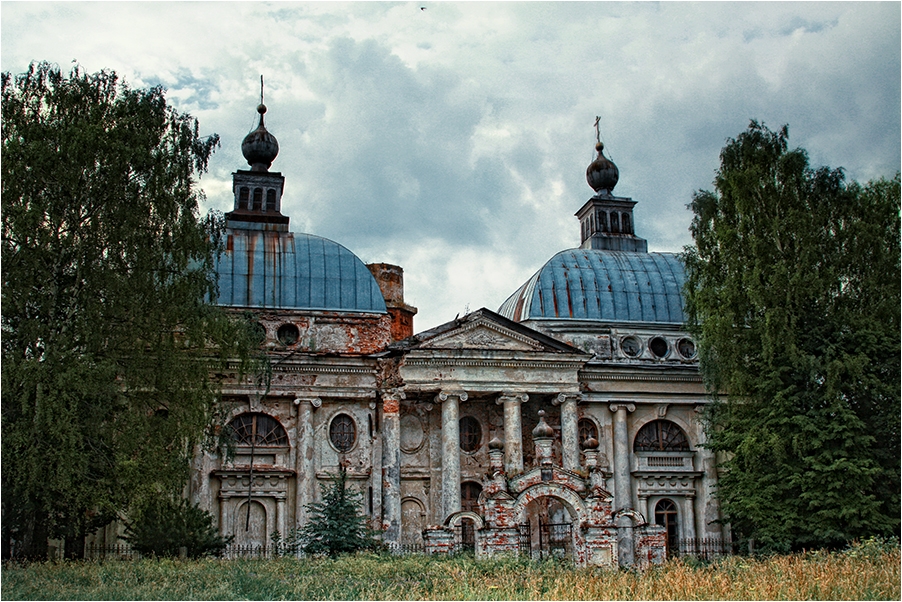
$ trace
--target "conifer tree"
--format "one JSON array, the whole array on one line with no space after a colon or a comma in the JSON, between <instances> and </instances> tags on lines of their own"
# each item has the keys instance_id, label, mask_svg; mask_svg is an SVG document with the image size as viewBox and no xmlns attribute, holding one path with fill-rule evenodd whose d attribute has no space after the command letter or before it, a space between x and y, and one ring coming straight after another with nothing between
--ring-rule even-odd
<instances>
[{"instance_id":1,"label":"conifer tree","mask_svg":"<svg viewBox=\"0 0 902 602\"><path fill-rule=\"evenodd\" d=\"M338 473L332 476L329 484L322 485L322 501L305 506L310 518L299 534L301 544L305 552L311 554L327 554L332 557L361 550L375 548L378 544L373 531L367 524L367 518L361 512L361 493L348 488L346 467L342 465Z\"/></svg>"},{"instance_id":2,"label":"conifer tree","mask_svg":"<svg viewBox=\"0 0 902 602\"><path fill-rule=\"evenodd\" d=\"M702 372L710 389L717 397L708 416L708 443L724 460L717 490L723 511L737 536L755 539L759 547L781 550L837 545L862 536L899 534L900 474L900 178L866 184L846 183L842 169L810 168L805 150L789 150L786 126L776 133L753 121L745 132L730 140L722 151L714 192L699 191L692 200L694 246L686 248L688 325L698 339Z\"/></svg>"}]
</instances>

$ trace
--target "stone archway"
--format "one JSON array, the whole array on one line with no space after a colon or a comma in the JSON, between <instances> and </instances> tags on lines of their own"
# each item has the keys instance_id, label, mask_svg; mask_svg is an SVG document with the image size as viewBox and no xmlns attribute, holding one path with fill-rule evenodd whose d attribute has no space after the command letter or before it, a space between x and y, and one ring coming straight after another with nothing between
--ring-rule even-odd
<instances>
[{"instance_id":1,"label":"stone archway","mask_svg":"<svg viewBox=\"0 0 902 602\"><path fill-rule=\"evenodd\" d=\"M520 526L521 543L523 551L529 550L531 556L538 558L551 557L567 557L577 560L584 556L585 544L579 528L587 516L583 500L573 491L556 484L539 484L522 491L514 506L514 514Z\"/></svg>"}]
</instances>

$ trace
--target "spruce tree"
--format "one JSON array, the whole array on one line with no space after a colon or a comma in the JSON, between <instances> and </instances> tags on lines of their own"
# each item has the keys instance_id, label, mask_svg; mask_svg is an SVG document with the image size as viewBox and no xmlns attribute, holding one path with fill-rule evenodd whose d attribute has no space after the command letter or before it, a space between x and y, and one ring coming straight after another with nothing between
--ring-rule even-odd
<instances>
[{"instance_id":1,"label":"spruce tree","mask_svg":"<svg viewBox=\"0 0 902 602\"><path fill-rule=\"evenodd\" d=\"M367 524L367 518L361 512L361 493L348 488L346 467L341 465L339 472L331 477L329 485L322 485L322 501L305 506L310 518L299 534L302 546L305 552L311 554L327 554L332 557L361 550L375 548L378 544L373 531Z\"/></svg>"},{"instance_id":2,"label":"spruce tree","mask_svg":"<svg viewBox=\"0 0 902 602\"><path fill-rule=\"evenodd\" d=\"M775 132L753 121L744 133L726 143L713 192L699 191L692 200L694 246L686 248L688 326L698 338L702 373L716 398L708 415L708 443L724 460L718 486L722 509L737 536L755 539L759 547L784 550L815 546L836 546L859 536L899 534L900 474L900 179L874 181L866 186L846 182L842 169L810 168L805 150L788 150L788 128Z\"/></svg>"}]
</instances>

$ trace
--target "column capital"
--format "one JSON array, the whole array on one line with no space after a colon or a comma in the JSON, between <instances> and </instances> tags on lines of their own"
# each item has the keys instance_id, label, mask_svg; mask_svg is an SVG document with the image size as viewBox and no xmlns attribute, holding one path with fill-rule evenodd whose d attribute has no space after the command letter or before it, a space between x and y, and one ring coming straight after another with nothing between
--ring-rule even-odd
<instances>
[{"instance_id":1,"label":"column capital","mask_svg":"<svg viewBox=\"0 0 902 602\"><path fill-rule=\"evenodd\" d=\"M401 388L389 388L387 389L383 389L380 391L380 395L383 401L392 400L398 402L402 400L406 399L406 392Z\"/></svg>"},{"instance_id":2,"label":"column capital","mask_svg":"<svg viewBox=\"0 0 902 602\"><path fill-rule=\"evenodd\" d=\"M524 393L520 393L504 392L496 399L496 404L501 405L505 403L515 402L521 404L527 402L529 398L528 394Z\"/></svg>"},{"instance_id":3,"label":"column capital","mask_svg":"<svg viewBox=\"0 0 902 602\"><path fill-rule=\"evenodd\" d=\"M552 405L560 405L568 401L573 401L579 403L582 399L582 395L578 393L559 393L552 401Z\"/></svg>"},{"instance_id":4,"label":"column capital","mask_svg":"<svg viewBox=\"0 0 902 602\"><path fill-rule=\"evenodd\" d=\"M322 403L321 398L317 397L296 397L293 401L294 405L298 406L302 403L309 403L313 408L317 408L321 407Z\"/></svg>"},{"instance_id":5,"label":"column capital","mask_svg":"<svg viewBox=\"0 0 902 602\"><path fill-rule=\"evenodd\" d=\"M435 399L439 403L444 402L451 398L456 398L460 401L465 401L469 398L467 392L459 390L452 390L444 391L444 390L437 394Z\"/></svg>"},{"instance_id":6,"label":"column capital","mask_svg":"<svg viewBox=\"0 0 902 602\"><path fill-rule=\"evenodd\" d=\"M622 409L629 413L634 412L636 408L635 405L636 404L624 402L614 402L609 405L610 411L614 413Z\"/></svg>"}]
</instances>

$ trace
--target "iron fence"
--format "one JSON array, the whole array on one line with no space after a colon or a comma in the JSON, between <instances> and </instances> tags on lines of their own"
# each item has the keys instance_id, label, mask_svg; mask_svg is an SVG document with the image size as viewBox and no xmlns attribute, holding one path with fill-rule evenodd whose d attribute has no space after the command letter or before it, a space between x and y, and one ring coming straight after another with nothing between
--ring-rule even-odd
<instances>
[{"instance_id":1,"label":"iron fence","mask_svg":"<svg viewBox=\"0 0 902 602\"><path fill-rule=\"evenodd\" d=\"M738 553L738 547L734 542L720 538L691 538L687 539L679 539L676 546L670 551L673 555L678 556L693 557L708 560L725 556L734 555Z\"/></svg>"}]
</instances>

